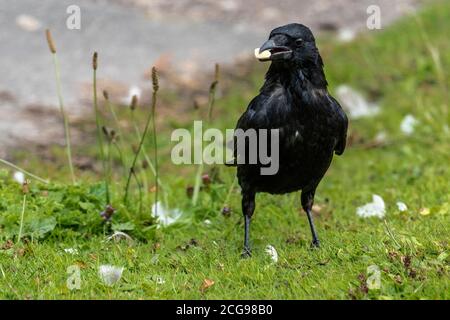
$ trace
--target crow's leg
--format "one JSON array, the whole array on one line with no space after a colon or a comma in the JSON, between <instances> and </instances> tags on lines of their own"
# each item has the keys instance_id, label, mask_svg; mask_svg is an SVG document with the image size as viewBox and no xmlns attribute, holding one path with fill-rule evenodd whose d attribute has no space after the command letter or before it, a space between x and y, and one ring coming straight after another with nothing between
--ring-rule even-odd
<instances>
[{"instance_id":1,"label":"crow's leg","mask_svg":"<svg viewBox=\"0 0 450 320\"><path fill-rule=\"evenodd\" d=\"M301 198L301 200L302 206L305 211L307 215L312 235L312 246L314 247L318 247L320 246L320 242L318 238L316 230L314 224L312 214L312 208L314 200L315 191L315 187L313 190L307 191L302 191Z\"/></svg>"},{"instance_id":2,"label":"crow's leg","mask_svg":"<svg viewBox=\"0 0 450 320\"><path fill-rule=\"evenodd\" d=\"M245 191L243 191L242 198L242 209L245 221L245 230L244 245L244 249L242 255L243 259L251 256L251 251L249 243L249 238L250 224L251 218L254 212L255 206L255 192Z\"/></svg>"}]
</instances>

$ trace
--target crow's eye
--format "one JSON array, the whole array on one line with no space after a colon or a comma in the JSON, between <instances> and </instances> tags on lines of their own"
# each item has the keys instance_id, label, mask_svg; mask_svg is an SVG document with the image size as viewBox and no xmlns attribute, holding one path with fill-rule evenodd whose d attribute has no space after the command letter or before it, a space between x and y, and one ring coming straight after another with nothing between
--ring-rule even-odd
<instances>
[{"instance_id":1,"label":"crow's eye","mask_svg":"<svg viewBox=\"0 0 450 320\"><path fill-rule=\"evenodd\" d=\"M295 42L296 46L300 47L301 46L302 46L304 42L303 39L296 39Z\"/></svg>"}]
</instances>

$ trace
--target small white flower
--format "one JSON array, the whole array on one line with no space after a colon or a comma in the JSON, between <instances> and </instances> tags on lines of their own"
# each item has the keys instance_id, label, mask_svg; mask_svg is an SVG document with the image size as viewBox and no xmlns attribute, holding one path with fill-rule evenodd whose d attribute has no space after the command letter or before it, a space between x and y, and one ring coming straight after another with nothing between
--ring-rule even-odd
<instances>
[{"instance_id":1,"label":"small white flower","mask_svg":"<svg viewBox=\"0 0 450 320\"><path fill-rule=\"evenodd\" d=\"M342 104L343 108L347 111L350 118L355 119L367 116L372 116L378 114L381 108L376 104L368 102L361 94L349 86L344 84L336 87L336 95Z\"/></svg>"},{"instance_id":2,"label":"small white flower","mask_svg":"<svg viewBox=\"0 0 450 320\"><path fill-rule=\"evenodd\" d=\"M25 181L25 176L22 172L18 171L17 170L14 174L14 180L20 184L23 184Z\"/></svg>"},{"instance_id":3,"label":"small white flower","mask_svg":"<svg viewBox=\"0 0 450 320\"><path fill-rule=\"evenodd\" d=\"M378 195L374 194L373 197L372 202L366 204L360 207L358 207L356 212L358 216L363 217L365 218L374 216L379 218L383 218L385 214L385 204L383 199Z\"/></svg>"},{"instance_id":4,"label":"small white flower","mask_svg":"<svg viewBox=\"0 0 450 320\"><path fill-rule=\"evenodd\" d=\"M419 122L413 115L409 114L403 118L403 119L400 125L401 130L404 134L409 135L411 135L413 132L414 134L414 128L418 123Z\"/></svg>"},{"instance_id":5,"label":"small white flower","mask_svg":"<svg viewBox=\"0 0 450 320\"><path fill-rule=\"evenodd\" d=\"M158 218L159 224L163 226L167 226L172 224L176 222L182 215L182 212L178 209L174 209L172 210L164 208L162 204L159 201L155 204L153 204L152 209L152 216L156 218Z\"/></svg>"},{"instance_id":6,"label":"small white flower","mask_svg":"<svg viewBox=\"0 0 450 320\"><path fill-rule=\"evenodd\" d=\"M78 249L74 248L68 248L64 249L65 252L69 254L76 255L78 254Z\"/></svg>"},{"instance_id":7,"label":"small white flower","mask_svg":"<svg viewBox=\"0 0 450 320\"><path fill-rule=\"evenodd\" d=\"M408 209L406 204L402 202L400 202L400 201L396 203L397 207L400 212L404 212L408 210L406 209Z\"/></svg>"},{"instance_id":8,"label":"small white flower","mask_svg":"<svg viewBox=\"0 0 450 320\"><path fill-rule=\"evenodd\" d=\"M278 261L278 254L276 250L273 246L269 245L267 245L265 249L265 251L270 257L274 263L277 263Z\"/></svg>"},{"instance_id":9,"label":"small white flower","mask_svg":"<svg viewBox=\"0 0 450 320\"><path fill-rule=\"evenodd\" d=\"M124 268L122 267L118 267L110 265L101 265L99 268L99 275L102 280L106 285L111 286L118 282L121 278Z\"/></svg>"},{"instance_id":10,"label":"small white flower","mask_svg":"<svg viewBox=\"0 0 450 320\"><path fill-rule=\"evenodd\" d=\"M205 221L204 219L204 223L207 225L210 225L212 223L211 220L207 219Z\"/></svg>"}]
</instances>

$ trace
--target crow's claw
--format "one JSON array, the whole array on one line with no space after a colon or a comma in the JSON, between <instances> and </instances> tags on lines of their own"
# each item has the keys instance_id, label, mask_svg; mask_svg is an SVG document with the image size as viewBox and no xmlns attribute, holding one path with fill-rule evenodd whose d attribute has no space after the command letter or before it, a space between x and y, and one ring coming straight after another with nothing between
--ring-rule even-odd
<instances>
[{"instance_id":1,"label":"crow's claw","mask_svg":"<svg viewBox=\"0 0 450 320\"><path fill-rule=\"evenodd\" d=\"M241 258L246 259L251 257L251 252L250 248L246 247L246 249L245 247L241 255Z\"/></svg>"},{"instance_id":2,"label":"crow's claw","mask_svg":"<svg viewBox=\"0 0 450 320\"><path fill-rule=\"evenodd\" d=\"M316 239L312 241L311 244L311 248L320 248L320 241L317 239Z\"/></svg>"}]
</instances>

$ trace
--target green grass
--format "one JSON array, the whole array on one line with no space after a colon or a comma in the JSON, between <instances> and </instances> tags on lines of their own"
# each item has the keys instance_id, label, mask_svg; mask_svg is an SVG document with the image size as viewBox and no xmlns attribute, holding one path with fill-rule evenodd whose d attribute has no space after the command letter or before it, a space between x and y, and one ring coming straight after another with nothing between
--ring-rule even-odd
<instances>
[{"instance_id":1,"label":"green grass","mask_svg":"<svg viewBox=\"0 0 450 320\"><path fill-rule=\"evenodd\" d=\"M322 245L319 250L309 249L310 234L306 216L300 210L299 193L282 196L259 195L251 232L253 258L240 260L243 238L243 221L240 211L240 196L237 188L232 192L229 203L233 215L226 217L219 213L234 177L234 169L222 167L210 186L202 189L197 206L193 207L184 188L194 183L195 168L176 167L169 163L170 141L170 124L159 133L161 177L170 188L169 203L186 213L181 222L166 228L157 228L150 214L152 193L146 197L145 210L139 215L135 202L127 208L120 203L123 187L119 168L112 186L113 205L118 209L110 224L103 224L99 214L104 208L104 186L94 182L95 175L89 172L78 172L84 182L76 187L62 182L69 177L66 167L36 170L32 160L21 162L28 170L46 174L60 182L49 186L33 183L27 197L21 243L16 244L24 196L21 187L10 179L10 174L4 170L0 175L0 296L7 299L78 299L83 298L106 299L167 299L450 299L449 257L450 219L449 170L448 166L449 140L448 94L450 58L448 37L450 4L439 3L420 13L420 24L415 18L407 18L383 31L369 32L350 44L336 44L324 37L319 44L324 58L331 91L340 83L348 83L380 102L382 111L379 115L351 122L350 135L353 142L342 157L335 157L331 168L317 190L316 203L322 206L315 219ZM246 80L230 87L217 102L212 124L222 129L233 127L237 118L262 82L262 65L257 65ZM363 219L356 216L356 208L371 201L372 194L379 194L386 202L386 220L375 218ZM125 267L122 279L112 287L104 285L98 275L98 268L102 263ZM80 266L81 289L72 291L67 288L67 268L73 265ZM412 136L406 136L400 132L400 122L406 114L413 114L420 122ZM370 265L380 267L381 289L369 289L365 286ZM113 230L123 230L135 239L134 244L105 242ZM268 243L277 249L280 259L274 264L264 251ZM373 139L381 130L387 134L387 143L373 147ZM201 291L202 282L207 278L215 282L211 287ZM396 201L406 202L407 212L398 212ZM64 252L68 248L76 248L80 254L74 255ZM93 155L95 150L77 146L86 152ZM171 122L174 127L191 124ZM188 118L193 119L198 116L193 110ZM153 150L149 140L146 150ZM162 284L157 281L158 276L165 280ZM41 168L51 168L44 162ZM438 51L439 59L431 54Z\"/></svg>"}]
</instances>

